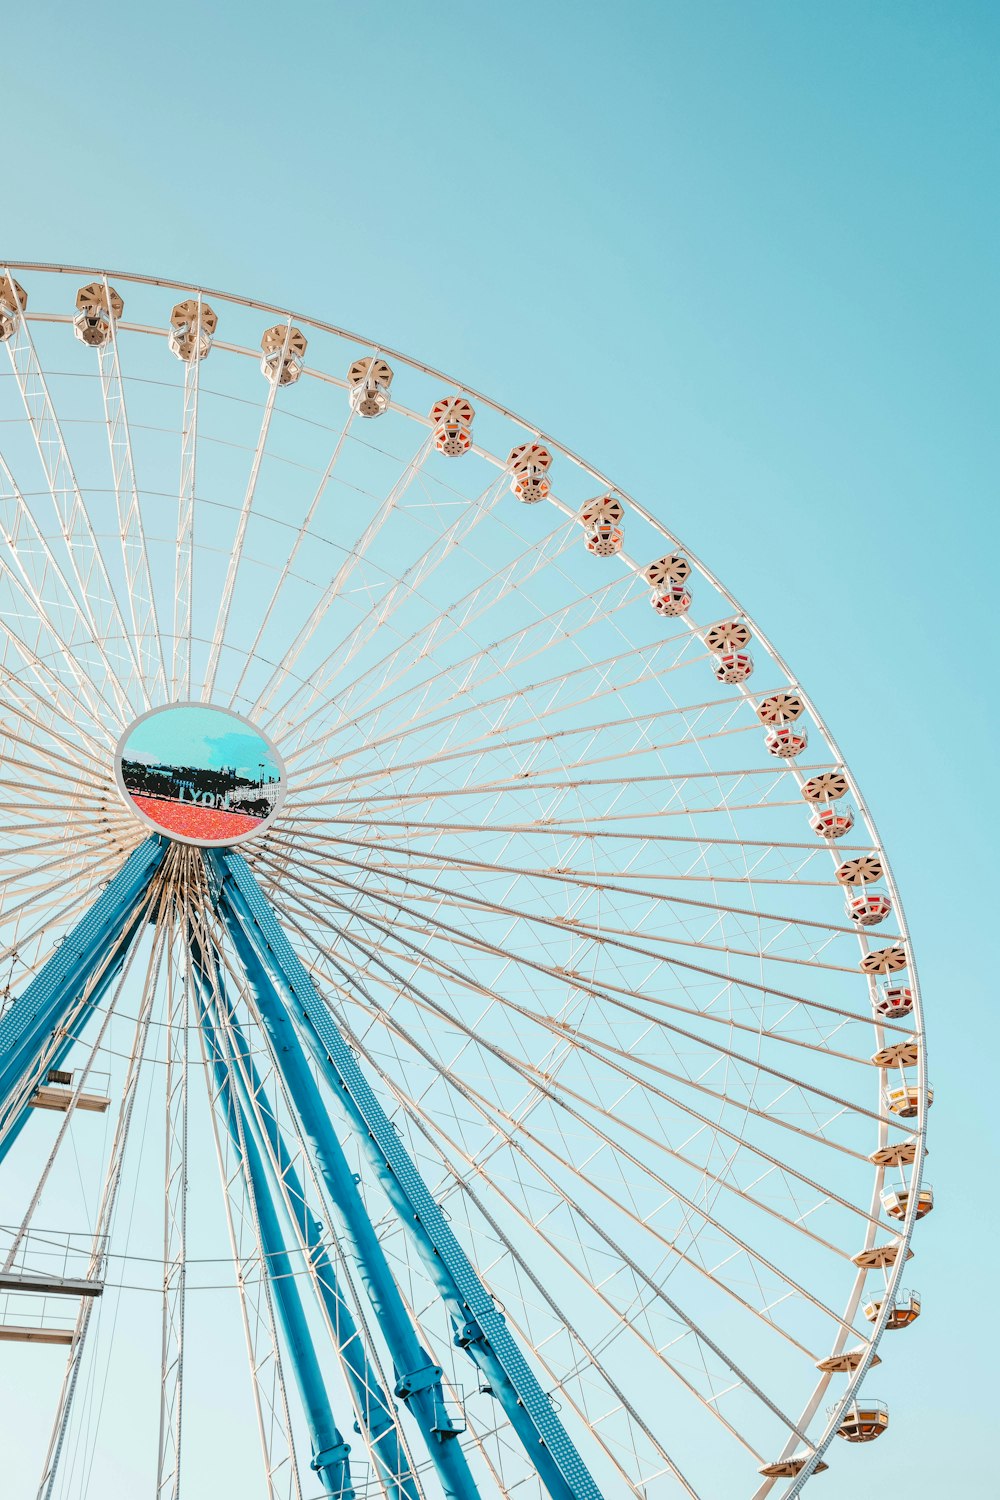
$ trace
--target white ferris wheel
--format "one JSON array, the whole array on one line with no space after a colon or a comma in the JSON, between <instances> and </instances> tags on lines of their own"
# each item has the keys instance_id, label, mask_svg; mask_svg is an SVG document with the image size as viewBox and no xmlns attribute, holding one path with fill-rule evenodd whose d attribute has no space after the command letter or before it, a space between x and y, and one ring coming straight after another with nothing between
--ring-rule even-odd
<instances>
[{"instance_id":1,"label":"white ferris wheel","mask_svg":"<svg viewBox=\"0 0 1000 1500\"><path fill-rule=\"evenodd\" d=\"M647 507L510 411L414 360L324 323L250 300L149 277L65 267L0 267L0 643L4 794L0 802L0 1377L31 1409L15 1448L25 1496L69 1500L123 1493L160 1500L238 1493L250 1500L585 1500L788 1497L890 1421L872 1365L894 1367L921 1305L905 1263L934 1195L922 1178L928 1088L919 995L900 903L869 812L811 699L734 599Z\"/></svg>"}]
</instances>

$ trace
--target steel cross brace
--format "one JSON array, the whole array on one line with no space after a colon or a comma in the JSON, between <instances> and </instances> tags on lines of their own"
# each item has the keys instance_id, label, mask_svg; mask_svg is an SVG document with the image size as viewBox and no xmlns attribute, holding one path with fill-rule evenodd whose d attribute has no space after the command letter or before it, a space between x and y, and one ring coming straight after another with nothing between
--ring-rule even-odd
<instances>
[{"instance_id":1,"label":"steel cross brace","mask_svg":"<svg viewBox=\"0 0 1000 1500\"><path fill-rule=\"evenodd\" d=\"M142 904L152 879L164 859L168 844L156 835L140 845L0 1020L0 1125L15 1092L53 1034L79 1000L85 996L88 1013L97 1004L121 970L130 947L144 920ZM28 1114L26 1101L15 1119L9 1121L0 1149L1 1161ZM73 1039L69 1039L57 1050L64 1055Z\"/></svg>"},{"instance_id":2,"label":"steel cross brace","mask_svg":"<svg viewBox=\"0 0 1000 1500\"><path fill-rule=\"evenodd\" d=\"M221 1007L228 1013L222 1018L239 1054L239 1066L232 1070L245 1114L254 1113L269 1148L272 1167L269 1178L280 1177L275 1185L313 1268L315 1285L331 1328L335 1332L358 1419L368 1434L370 1450L389 1500L419 1500L419 1495L399 1433L395 1411L368 1360L361 1337L341 1287L328 1250L323 1241L323 1227L312 1215L299 1177L240 1024L228 1001L219 962L214 962L214 983L209 985L196 940L192 942L195 956L195 974L208 1028L218 1027ZM213 1057L222 1052L210 1038ZM257 1108L251 1110L251 1094Z\"/></svg>"},{"instance_id":3,"label":"steel cross brace","mask_svg":"<svg viewBox=\"0 0 1000 1500\"><path fill-rule=\"evenodd\" d=\"M243 857L233 851L209 850L205 856L217 888L217 906L260 1001L265 1000L276 1021L278 1067L297 1045L290 1019L301 1034L409 1236L425 1264L456 1328L455 1342L472 1356L499 1400L552 1500L602 1500L601 1493L533 1372L374 1093ZM366 1265L370 1286L376 1266ZM325 1134L336 1137L326 1121ZM458 1493L475 1495L475 1488Z\"/></svg>"}]
</instances>

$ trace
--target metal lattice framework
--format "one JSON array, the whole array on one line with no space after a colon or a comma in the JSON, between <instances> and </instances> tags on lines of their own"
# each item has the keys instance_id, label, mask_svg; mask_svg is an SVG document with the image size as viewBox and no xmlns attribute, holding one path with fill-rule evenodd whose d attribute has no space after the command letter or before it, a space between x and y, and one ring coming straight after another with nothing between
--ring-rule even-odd
<instances>
[{"instance_id":1,"label":"metal lattice framework","mask_svg":"<svg viewBox=\"0 0 1000 1500\"><path fill-rule=\"evenodd\" d=\"M920 1298L901 1289L915 1225L934 1204L922 1174L928 1090L919 994L899 899L865 803L807 693L729 594L649 509L514 414L420 363L314 319L202 288L85 268L12 265L0 272L0 667L3 683L0 915L0 1158L3 1184L0 1361L8 1383L36 1380L45 1423L30 1461L45 1500L132 1489L167 1500L217 1481L266 1500L489 1500L796 1496L836 1435L863 1442L885 1431L887 1411L860 1391L882 1335L913 1323ZM116 790L113 751L127 727L152 708L192 700L230 708L262 727L286 762L287 798L274 820L237 853L152 837ZM65 1346L46 1354L25 1373L25 1342Z\"/></svg>"}]
</instances>

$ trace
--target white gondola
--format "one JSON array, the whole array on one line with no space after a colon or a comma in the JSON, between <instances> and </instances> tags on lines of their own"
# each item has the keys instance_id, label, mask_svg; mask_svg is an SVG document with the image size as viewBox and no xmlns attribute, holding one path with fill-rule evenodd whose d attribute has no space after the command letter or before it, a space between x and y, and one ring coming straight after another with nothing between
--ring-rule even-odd
<instances>
[{"instance_id":1,"label":"white gondola","mask_svg":"<svg viewBox=\"0 0 1000 1500\"><path fill-rule=\"evenodd\" d=\"M747 680L752 674L754 665L752 656L748 652L740 651L730 651L717 658L714 669L717 680L728 685L737 685Z\"/></svg>"},{"instance_id":2,"label":"white gondola","mask_svg":"<svg viewBox=\"0 0 1000 1500\"><path fill-rule=\"evenodd\" d=\"M435 403L430 412L435 448L447 457L464 456L472 447L472 426L474 418L474 408L466 398L459 396L445 397Z\"/></svg>"},{"instance_id":3,"label":"white gondola","mask_svg":"<svg viewBox=\"0 0 1000 1500\"><path fill-rule=\"evenodd\" d=\"M676 580L668 580L651 594L650 603L654 610L663 617L678 617L685 614L690 608L692 600L691 593L683 582Z\"/></svg>"},{"instance_id":4,"label":"white gondola","mask_svg":"<svg viewBox=\"0 0 1000 1500\"><path fill-rule=\"evenodd\" d=\"M347 375L350 403L353 410L365 419L372 419L382 415L388 410L390 402L389 389L393 380L393 371L385 360L375 356L367 356L355 360L348 369Z\"/></svg>"},{"instance_id":5,"label":"white gondola","mask_svg":"<svg viewBox=\"0 0 1000 1500\"><path fill-rule=\"evenodd\" d=\"M743 650L754 639L750 628L744 620L735 619L718 623L705 630L703 637L704 642L710 651L718 653ZM646 569L646 576L649 581L654 581L650 576L651 569Z\"/></svg>"},{"instance_id":6,"label":"white gondola","mask_svg":"<svg viewBox=\"0 0 1000 1500\"><path fill-rule=\"evenodd\" d=\"M885 1327L887 1331L896 1331L911 1326L919 1318L921 1311L921 1298L919 1292L908 1289L900 1289L893 1298L886 1318ZM872 1324L878 1320L885 1301L884 1296L870 1296L862 1304L863 1315Z\"/></svg>"},{"instance_id":7,"label":"white gondola","mask_svg":"<svg viewBox=\"0 0 1000 1500\"><path fill-rule=\"evenodd\" d=\"M209 354L218 322L217 314L206 302L193 297L176 304L171 312L168 336L168 346L178 359L186 363L202 360Z\"/></svg>"},{"instance_id":8,"label":"white gondola","mask_svg":"<svg viewBox=\"0 0 1000 1500\"><path fill-rule=\"evenodd\" d=\"M851 920L860 926L871 926L878 925L890 915L892 908L891 898L886 892L866 892L848 895L846 902L846 911Z\"/></svg>"},{"instance_id":9,"label":"white gondola","mask_svg":"<svg viewBox=\"0 0 1000 1500\"><path fill-rule=\"evenodd\" d=\"M537 504L549 496L551 487L547 474L552 462L552 455L546 447L539 443L532 442L519 444L512 449L507 460L507 468L511 475L510 488L513 494L525 504Z\"/></svg>"},{"instance_id":10,"label":"white gondola","mask_svg":"<svg viewBox=\"0 0 1000 1500\"><path fill-rule=\"evenodd\" d=\"M900 944L893 944L883 949L873 950L865 954L859 962L859 966L862 972L869 975L882 974L889 974L901 971L907 967L907 957L905 949Z\"/></svg>"},{"instance_id":11,"label":"white gondola","mask_svg":"<svg viewBox=\"0 0 1000 1500\"><path fill-rule=\"evenodd\" d=\"M7 342L13 335L21 316L28 306L27 294L22 286L8 274L0 278L0 342Z\"/></svg>"},{"instance_id":12,"label":"white gondola","mask_svg":"<svg viewBox=\"0 0 1000 1500\"><path fill-rule=\"evenodd\" d=\"M79 289L76 300L77 311L73 321L75 337L90 347L102 348L112 336L112 325L121 318L124 308L123 299L114 288L96 281Z\"/></svg>"},{"instance_id":13,"label":"white gondola","mask_svg":"<svg viewBox=\"0 0 1000 1500\"><path fill-rule=\"evenodd\" d=\"M624 539L622 529L609 520L601 520L585 534L585 548L594 555L600 557L607 557L615 555L621 551Z\"/></svg>"},{"instance_id":14,"label":"white gondola","mask_svg":"<svg viewBox=\"0 0 1000 1500\"><path fill-rule=\"evenodd\" d=\"M911 987L902 983L884 982L873 993L872 1004L877 1014L885 1019L894 1020L902 1019L911 1013L914 1005L914 994Z\"/></svg>"},{"instance_id":15,"label":"white gondola","mask_svg":"<svg viewBox=\"0 0 1000 1500\"><path fill-rule=\"evenodd\" d=\"M817 806L809 821L810 826L815 833L827 840L834 841L846 835L854 826L855 816L853 809L829 804Z\"/></svg>"},{"instance_id":16,"label":"white gondola","mask_svg":"<svg viewBox=\"0 0 1000 1500\"><path fill-rule=\"evenodd\" d=\"M765 746L769 754L779 758L790 759L798 757L806 748L809 740L805 728L793 728L788 725L779 725L768 730L765 736Z\"/></svg>"},{"instance_id":17,"label":"white gondola","mask_svg":"<svg viewBox=\"0 0 1000 1500\"><path fill-rule=\"evenodd\" d=\"M889 1426L888 1408L885 1402L859 1397L840 1413L840 1421L837 1431L839 1436L852 1443L863 1443L872 1441L882 1436ZM833 1405L829 1410L832 1416L839 1410Z\"/></svg>"},{"instance_id":18,"label":"white gondola","mask_svg":"<svg viewBox=\"0 0 1000 1500\"><path fill-rule=\"evenodd\" d=\"M905 1219L912 1196L908 1185L903 1184L883 1189L880 1195L883 1210L887 1216L897 1221ZM919 1220L924 1218L934 1209L934 1195L932 1186L922 1182L916 1196L915 1218Z\"/></svg>"},{"instance_id":19,"label":"white gondola","mask_svg":"<svg viewBox=\"0 0 1000 1500\"><path fill-rule=\"evenodd\" d=\"M307 342L305 335L296 327L278 324L266 330L261 339L261 370L269 382L283 387L295 383L299 378L303 368Z\"/></svg>"},{"instance_id":20,"label":"white gondola","mask_svg":"<svg viewBox=\"0 0 1000 1500\"><path fill-rule=\"evenodd\" d=\"M918 1085L906 1083L883 1088L883 1102L888 1112L902 1119L912 1119L919 1116L921 1091ZM927 1108L931 1107L934 1097L933 1089L928 1085L926 1097Z\"/></svg>"},{"instance_id":21,"label":"white gondola","mask_svg":"<svg viewBox=\"0 0 1000 1500\"><path fill-rule=\"evenodd\" d=\"M838 800L848 793L848 781L844 773L837 771L820 773L806 780L800 789L805 800L813 802L828 802Z\"/></svg>"}]
</instances>

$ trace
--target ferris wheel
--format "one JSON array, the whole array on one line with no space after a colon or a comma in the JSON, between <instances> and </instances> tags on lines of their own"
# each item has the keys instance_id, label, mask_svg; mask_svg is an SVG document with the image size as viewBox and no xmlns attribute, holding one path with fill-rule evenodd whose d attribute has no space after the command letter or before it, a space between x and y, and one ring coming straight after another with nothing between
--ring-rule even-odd
<instances>
[{"instance_id":1,"label":"ferris wheel","mask_svg":"<svg viewBox=\"0 0 1000 1500\"><path fill-rule=\"evenodd\" d=\"M0 267L0 637L4 794L0 802L0 1371L23 1405L14 1495L66 1500L122 1492L163 1500L229 1493L269 1500L598 1500L789 1496L889 1423L866 1377L920 1314L907 1269L916 1225L934 1206L923 1172L928 1088L919 995L899 898L866 805L808 694L728 592L669 530L662 497L643 505L512 412L414 360L322 322L246 299L143 276L36 265Z\"/></svg>"}]
</instances>

